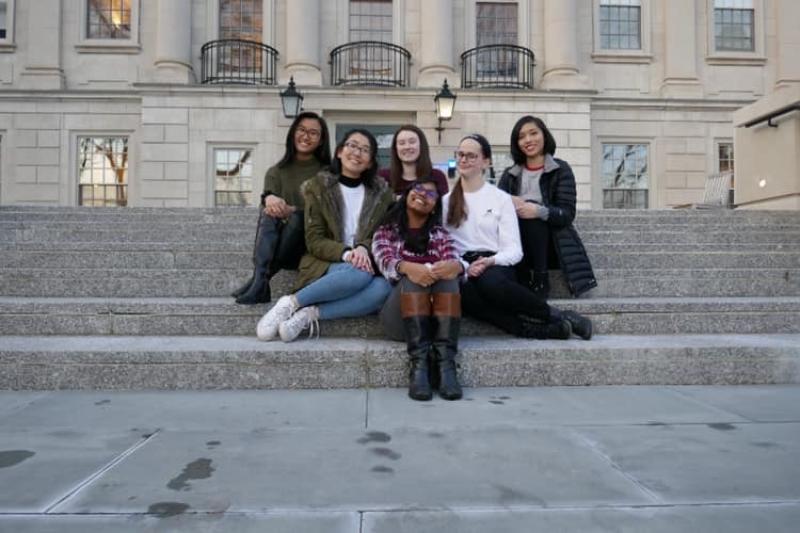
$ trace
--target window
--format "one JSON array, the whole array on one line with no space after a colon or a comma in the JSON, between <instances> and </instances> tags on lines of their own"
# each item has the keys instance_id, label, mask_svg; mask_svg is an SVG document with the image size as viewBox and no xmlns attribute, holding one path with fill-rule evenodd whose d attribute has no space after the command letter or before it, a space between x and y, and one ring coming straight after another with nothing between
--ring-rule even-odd
<instances>
[{"instance_id":1,"label":"window","mask_svg":"<svg viewBox=\"0 0 800 533\"><path fill-rule=\"evenodd\" d=\"M478 47L492 45L517 45L518 41L517 26L518 16L516 3L479 2L476 7L476 42ZM518 54L510 49L495 49L478 55L476 65L477 70L475 74L477 78L494 78L517 77Z\"/></svg>"},{"instance_id":2,"label":"window","mask_svg":"<svg viewBox=\"0 0 800 533\"><path fill-rule=\"evenodd\" d=\"M127 40L131 39L131 29L132 19L131 0L88 0L86 36L89 39L120 39Z\"/></svg>"},{"instance_id":3,"label":"window","mask_svg":"<svg viewBox=\"0 0 800 533\"><path fill-rule=\"evenodd\" d=\"M253 176L252 149L246 148L217 148L213 150L214 170L214 187L215 193L214 206L249 206L253 188Z\"/></svg>"},{"instance_id":4,"label":"window","mask_svg":"<svg viewBox=\"0 0 800 533\"><path fill-rule=\"evenodd\" d=\"M755 51L755 40L754 36L755 26L755 12L752 0L714 0L714 49L718 51L741 51L750 52Z\"/></svg>"},{"instance_id":5,"label":"window","mask_svg":"<svg viewBox=\"0 0 800 533\"><path fill-rule=\"evenodd\" d=\"M263 23L262 0L219 0L219 39L240 39L261 42L263 33Z\"/></svg>"},{"instance_id":6,"label":"window","mask_svg":"<svg viewBox=\"0 0 800 533\"><path fill-rule=\"evenodd\" d=\"M730 174L728 201L728 205L733 205L734 195L734 182L735 178L734 165L734 146L732 142L720 142L717 147L717 152L718 156L717 163L717 172L720 174Z\"/></svg>"},{"instance_id":7,"label":"window","mask_svg":"<svg viewBox=\"0 0 800 533\"><path fill-rule=\"evenodd\" d=\"M599 26L600 48L607 50L638 50L642 49L641 28L641 17L642 13L640 0L601 0L599 11Z\"/></svg>"},{"instance_id":8,"label":"window","mask_svg":"<svg viewBox=\"0 0 800 533\"><path fill-rule=\"evenodd\" d=\"M13 34L11 26L13 22L13 1L7 0L0 0L0 41L11 41Z\"/></svg>"},{"instance_id":9,"label":"window","mask_svg":"<svg viewBox=\"0 0 800 533\"><path fill-rule=\"evenodd\" d=\"M349 0L349 34L348 42L363 41L369 41L392 42L393 29L392 24L392 0Z\"/></svg>"},{"instance_id":10,"label":"window","mask_svg":"<svg viewBox=\"0 0 800 533\"><path fill-rule=\"evenodd\" d=\"M648 144L602 144L602 164L603 208L635 209L648 208L648 184L649 180L648 155Z\"/></svg>"},{"instance_id":11,"label":"window","mask_svg":"<svg viewBox=\"0 0 800 533\"><path fill-rule=\"evenodd\" d=\"M128 137L78 137L79 205L84 206L126 206L128 191Z\"/></svg>"}]
</instances>

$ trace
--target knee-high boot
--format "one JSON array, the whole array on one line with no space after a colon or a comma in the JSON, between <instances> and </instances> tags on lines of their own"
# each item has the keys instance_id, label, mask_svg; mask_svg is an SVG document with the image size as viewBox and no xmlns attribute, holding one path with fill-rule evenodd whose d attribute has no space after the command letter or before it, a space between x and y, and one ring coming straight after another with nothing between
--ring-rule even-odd
<instances>
[{"instance_id":1,"label":"knee-high boot","mask_svg":"<svg viewBox=\"0 0 800 533\"><path fill-rule=\"evenodd\" d=\"M429 365L428 358L431 347L430 316L411 316L403 319L408 352L410 363L408 396L414 400L427 401L432 399L432 393L429 376Z\"/></svg>"},{"instance_id":2,"label":"knee-high boot","mask_svg":"<svg viewBox=\"0 0 800 533\"><path fill-rule=\"evenodd\" d=\"M433 294L434 319L437 324L433 342L432 351L438 363L439 391L440 397L446 400L458 400L464 395L457 376L457 366L455 360L458 350L458 339L460 327L460 316L461 310L460 293L437 293Z\"/></svg>"},{"instance_id":3,"label":"knee-high boot","mask_svg":"<svg viewBox=\"0 0 800 533\"><path fill-rule=\"evenodd\" d=\"M254 270L253 276L249 286L236 299L237 304L250 304L267 303L272 299L269 284L271 273L270 268L279 237L278 228L279 221L261 212L259 220L253 256Z\"/></svg>"}]
</instances>

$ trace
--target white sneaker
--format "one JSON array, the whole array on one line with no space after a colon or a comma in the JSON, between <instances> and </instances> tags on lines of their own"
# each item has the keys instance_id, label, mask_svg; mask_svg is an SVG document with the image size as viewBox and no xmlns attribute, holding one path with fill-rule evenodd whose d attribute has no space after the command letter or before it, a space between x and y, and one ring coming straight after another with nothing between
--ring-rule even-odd
<instances>
[{"instance_id":1,"label":"white sneaker","mask_svg":"<svg viewBox=\"0 0 800 533\"><path fill-rule=\"evenodd\" d=\"M313 336L315 331L319 334L319 329L318 318L319 314L317 306L308 306L298 310L290 317L279 325L279 332L281 340L285 342L290 342L296 339L302 331L310 327L309 337Z\"/></svg>"},{"instance_id":2,"label":"white sneaker","mask_svg":"<svg viewBox=\"0 0 800 533\"><path fill-rule=\"evenodd\" d=\"M270 341L276 338L278 334L279 325L293 314L297 308L295 301L290 295L285 295L278 299L274 306L259 320L256 330L257 338L263 341Z\"/></svg>"}]
</instances>

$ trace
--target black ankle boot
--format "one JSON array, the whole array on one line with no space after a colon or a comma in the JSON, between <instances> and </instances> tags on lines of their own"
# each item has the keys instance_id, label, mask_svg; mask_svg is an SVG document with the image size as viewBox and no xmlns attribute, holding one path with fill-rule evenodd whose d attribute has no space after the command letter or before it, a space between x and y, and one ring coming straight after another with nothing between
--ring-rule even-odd
<instances>
[{"instance_id":1,"label":"black ankle boot","mask_svg":"<svg viewBox=\"0 0 800 533\"><path fill-rule=\"evenodd\" d=\"M410 362L409 381L409 387L408 394L410 398L420 401L427 401L432 399L432 392L430 383L428 359L431 346L429 326L430 317L424 316L411 316L403 319L405 334Z\"/></svg>"},{"instance_id":2,"label":"black ankle boot","mask_svg":"<svg viewBox=\"0 0 800 533\"><path fill-rule=\"evenodd\" d=\"M438 321L436 336L433 343L433 352L436 356L438 364L439 387L438 387L440 398L447 400L457 400L462 398L463 392L457 376L457 366L455 360L458 350L457 344L460 326L460 317L446 316L438 316L434 318Z\"/></svg>"},{"instance_id":3,"label":"black ankle boot","mask_svg":"<svg viewBox=\"0 0 800 533\"><path fill-rule=\"evenodd\" d=\"M232 297L236 298L248 291L253 282L255 276L251 276L244 284L232 292L231 295Z\"/></svg>"},{"instance_id":4,"label":"black ankle boot","mask_svg":"<svg viewBox=\"0 0 800 533\"><path fill-rule=\"evenodd\" d=\"M543 272L533 272L530 282L529 287L532 293L543 300L547 300L549 296L549 273L545 271Z\"/></svg>"},{"instance_id":5,"label":"black ankle boot","mask_svg":"<svg viewBox=\"0 0 800 533\"><path fill-rule=\"evenodd\" d=\"M255 274L252 282L249 288L235 300L237 304L249 305L271 302L271 290L269 284L269 278L265 272L260 272Z\"/></svg>"},{"instance_id":6,"label":"black ankle boot","mask_svg":"<svg viewBox=\"0 0 800 533\"><path fill-rule=\"evenodd\" d=\"M573 333L584 340L590 340L593 332L593 327L590 319L574 311L561 311L561 314L564 320L568 321L571 325Z\"/></svg>"},{"instance_id":7,"label":"black ankle boot","mask_svg":"<svg viewBox=\"0 0 800 533\"><path fill-rule=\"evenodd\" d=\"M570 322L565 319L550 323L544 323L532 321L526 317L522 317L521 337L543 340L550 339L566 340L570 338L573 332Z\"/></svg>"}]
</instances>

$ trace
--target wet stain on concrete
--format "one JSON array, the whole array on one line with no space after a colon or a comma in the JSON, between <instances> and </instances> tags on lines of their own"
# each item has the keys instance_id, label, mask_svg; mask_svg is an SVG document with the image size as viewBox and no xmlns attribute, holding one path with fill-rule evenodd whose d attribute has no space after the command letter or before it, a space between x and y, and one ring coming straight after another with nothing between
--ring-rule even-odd
<instances>
[{"instance_id":1,"label":"wet stain on concrete","mask_svg":"<svg viewBox=\"0 0 800 533\"><path fill-rule=\"evenodd\" d=\"M157 516L159 518L166 518L183 514L191 507L187 504L178 502L158 502L149 506L147 513Z\"/></svg>"},{"instance_id":2,"label":"wet stain on concrete","mask_svg":"<svg viewBox=\"0 0 800 533\"><path fill-rule=\"evenodd\" d=\"M104 405L111 403L111 400L109 399L105 399L95 402L94 403L95 406L99 406Z\"/></svg>"},{"instance_id":3,"label":"wet stain on concrete","mask_svg":"<svg viewBox=\"0 0 800 533\"><path fill-rule=\"evenodd\" d=\"M372 432L367 432L365 436L358 439L356 442L363 445L376 442L385 443L391 441L391 436L385 432L375 431L370 431Z\"/></svg>"},{"instance_id":4,"label":"wet stain on concrete","mask_svg":"<svg viewBox=\"0 0 800 533\"><path fill-rule=\"evenodd\" d=\"M208 441L206 442L206 446L210 449L212 449L221 445L221 441L215 440L211 440L213 441Z\"/></svg>"},{"instance_id":5,"label":"wet stain on concrete","mask_svg":"<svg viewBox=\"0 0 800 533\"><path fill-rule=\"evenodd\" d=\"M474 401L474 398L463 398L463 401Z\"/></svg>"},{"instance_id":6,"label":"wet stain on concrete","mask_svg":"<svg viewBox=\"0 0 800 533\"><path fill-rule=\"evenodd\" d=\"M670 425L668 424L663 422L655 421L651 421L646 424L647 426L658 427L666 427Z\"/></svg>"},{"instance_id":7,"label":"wet stain on concrete","mask_svg":"<svg viewBox=\"0 0 800 533\"><path fill-rule=\"evenodd\" d=\"M735 425L728 423L711 423L707 425L708 427L719 431L731 431L736 429Z\"/></svg>"},{"instance_id":8,"label":"wet stain on concrete","mask_svg":"<svg viewBox=\"0 0 800 533\"><path fill-rule=\"evenodd\" d=\"M442 433L438 432L429 432L428 435L429 436L432 438L440 439L445 437L446 436Z\"/></svg>"},{"instance_id":9,"label":"wet stain on concrete","mask_svg":"<svg viewBox=\"0 0 800 533\"><path fill-rule=\"evenodd\" d=\"M144 439L148 439L153 436L153 433L144 433L140 436Z\"/></svg>"},{"instance_id":10,"label":"wet stain on concrete","mask_svg":"<svg viewBox=\"0 0 800 533\"><path fill-rule=\"evenodd\" d=\"M757 442L753 442L750 444L756 447L767 449L774 448L776 448L780 446L776 443L772 442L764 442L761 441Z\"/></svg>"},{"instance_id":11,"label":"wet stain on concrete","mask_svg":"<svg viewBox=\"0 0 800 533\"><path fill-rule=\"evenodd\" d=\"M509 400L512 398L509 396L499 396L498 399L503 400Z\"/></svg>"},{"instance_id":12,"label":"wet stain on concrete","mask_svg":"<svg viewBox=\"0 0 800 533\"><path fill-rule=\"evenodd\" d=\"M511 503L518 503L523 502L530 503L534 502L545 507L547 503L541 499L516 489L500 484L493 484L492 486L498 491L500 502L504 504Z\"/></svg>"},{"instance_id":13,"label":"wet stain on concrete","mask_svg":"<svg viewBox=\"0 0 800 533\"><path fill-rule=\"evenodd\" d=\"M399 460L402 456L402 455L389 448L380 447L378 448L371 448L370 451L374 454L381 457L387 458L394 461Z\"/></svg>"},{"instance_id":14,"label":"wet stain on concrete","mask_svg":"<svg viewBox=\"0 0 800 533\"><path fill-rule=\"evenodd\" d=\"M496 405L505 405L505 402L500 400L489 400L489 403Z\"/></svg>"},{"instance_id":15,"label":"wet stain on concrete","mask_svg":"<svg viewBox=\"0 0 800 533\"><path fill-rule=\"evenodd\" d=\"M392 474L396 471L392 468L386 466L380 465L372 468L371 467L371 472L386 474Z\"/></svg>"},{"instance_id":16,"label":"wet stain on concrete","mask_svg":"<svg viewBox=\"0 0 800 533\"><path fill-rule=\"evenodd\" d=\"M167 487L173 490L180 491L189 491L191 487L188 481L193 480L207 479L211 477L215 469L211 466L212 460L205 458L200 458L187 464L181 474L169 481Z\"/></svg>"},{"instance_id":17,"label":"wet stain on concrete","mask_svg":"<svg viewBox=\"0 0 800 533\"><path fill-rule=\"evenodd\" d=\"M0 468L6 468L15 466L34 456L35 452L24 450L8 450L4 451L0 451Z\"/></svg>"}]
</instances>

